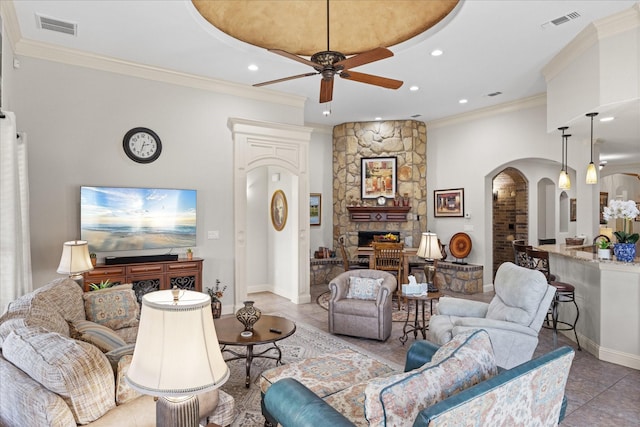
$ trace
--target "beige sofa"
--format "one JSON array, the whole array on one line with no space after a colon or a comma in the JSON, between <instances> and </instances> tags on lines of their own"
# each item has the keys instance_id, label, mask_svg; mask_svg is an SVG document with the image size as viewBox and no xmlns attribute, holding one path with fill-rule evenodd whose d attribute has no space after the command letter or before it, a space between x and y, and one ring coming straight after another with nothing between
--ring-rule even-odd
<instances>
[{"instance_id":1,"label":"beige sofa","mask_svg":"<svg viewBox=\"0 0 640 427\"><path fill-rule=\"evenodd\" d=\"M137 331L139 308L132 285L123 285L108 289L86 293L71 279L58 279L12 302L0 319L0 426L73 426L77 425L108 426L122 425L133 426L156 426L154 397L139 394L126 384L123 377L130 362ZM230 424L229 403L233 412L233 399L220 390L199 395L201 423L214 422L223 425ZM225 414L217 414L219 399L225 401Z\"/></svg>"}]
</instances>

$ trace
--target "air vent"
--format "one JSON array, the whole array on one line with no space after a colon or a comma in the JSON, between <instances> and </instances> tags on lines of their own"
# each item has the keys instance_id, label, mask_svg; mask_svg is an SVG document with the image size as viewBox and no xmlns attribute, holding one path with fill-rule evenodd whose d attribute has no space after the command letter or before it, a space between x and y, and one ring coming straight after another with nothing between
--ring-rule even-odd
<instances>
[{"instance_id":1,"label":"air vent","mask_svg":"<svg viewBox=\"0 0 640 427\"><path fill-rule=\"evenodd\" d=\"M574 20L579 18L582 16L577 12L572 12L565 15L556 18L550 21L544 23L540 26L544 29L550 25L557 26L564 24L572 20Z\"/></svg>"},{"instance_id":2,"label":"air vent","mask_svg":"<svg viewBox=\"0 0 640 427\"><path fill-rule=\"evenodd\" d=\"M77 23L70 22L64 21L57 19L36 14L37 26L41 29L48 30L71 35L76 36L77 34Z\"/></svg>"},{"instance_id":3,"label":"air vent","mask_svg":"<svg viewBox=\"0 0 640 427\"><path fill-rule=\"evenodd\" d=\"M497 96L502 94L502 92L498 91L495 92L487 94L487 96L492 97Z\"/></svg>"}]
</instances>

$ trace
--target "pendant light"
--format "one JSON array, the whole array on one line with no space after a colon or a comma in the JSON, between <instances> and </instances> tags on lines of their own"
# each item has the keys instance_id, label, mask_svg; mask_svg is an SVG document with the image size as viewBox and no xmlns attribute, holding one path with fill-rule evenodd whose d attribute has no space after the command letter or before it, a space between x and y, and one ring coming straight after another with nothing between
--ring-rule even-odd
<instances>
[{"instance_id":1,"label":"pendant light","mask_svg":"<svg viewBox=\"0 0 640 427\"><path fill-rule=\"evenodd\" d=\"M569 128L565 126L563 127L559 127L558 130L562 131L562 158L561 169L559 177L558 184L560 189L570 189L570 183L568 175L565 170L565 146L566 142L565 139L565 131Z\"/></svg>"},{"instance_id":2,"label":"pendant light","mask_svg":"<svg viewBox=\"0 0 640 427\"><path fill-rule=\"evenodd\" d=\"M597 170L593 161L593 144L594 146L593 137L593 118L599 114L596 111L591 113L587 113L586 116L591 118L591 129L590 150L591 148L590 162L587 168L586 180L586 184L597 184L598 180L597 174Z\"/></svg>"}]
</instances>

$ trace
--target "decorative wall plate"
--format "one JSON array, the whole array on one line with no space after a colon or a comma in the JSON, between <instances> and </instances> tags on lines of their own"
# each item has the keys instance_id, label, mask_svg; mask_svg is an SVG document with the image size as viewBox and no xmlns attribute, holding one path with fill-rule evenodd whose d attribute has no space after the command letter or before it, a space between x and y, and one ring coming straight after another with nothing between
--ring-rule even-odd
<instances>
[{"instance_id":1,"label":"decorative wall plate","mask_svg":"<svg viewBox=\"0 0 640 427\"><path fill-rule=\"evenodd\" d=\"M453 235L449 243L449 250L452 256L458 259L462 259L467 257L471 251L472 247L472 243L470 238L468 234L461 232Z\"/></svg>"}]
</instances>

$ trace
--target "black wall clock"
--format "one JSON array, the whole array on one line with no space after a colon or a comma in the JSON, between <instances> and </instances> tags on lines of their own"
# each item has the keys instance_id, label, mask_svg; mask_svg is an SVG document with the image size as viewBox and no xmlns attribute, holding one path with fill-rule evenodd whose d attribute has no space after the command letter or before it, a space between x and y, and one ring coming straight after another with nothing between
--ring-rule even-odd
<instances>
[{"instance_id":1,"label":"black wall clock","mask_svg":"<svg viewBox=\"0 0 640 427\"><path fill-rule=\"evenodd\" d=\"M150 163L159 158L162 150L162 145L159 136L153 131L147 128L141 127L130 129L125 135L123 141L123 148L127 156L132 160L139 163Z\"/></svg>"}]
</instances>

